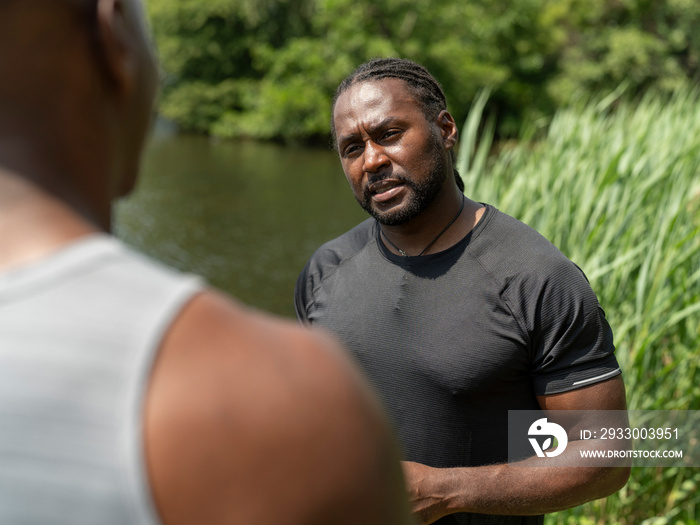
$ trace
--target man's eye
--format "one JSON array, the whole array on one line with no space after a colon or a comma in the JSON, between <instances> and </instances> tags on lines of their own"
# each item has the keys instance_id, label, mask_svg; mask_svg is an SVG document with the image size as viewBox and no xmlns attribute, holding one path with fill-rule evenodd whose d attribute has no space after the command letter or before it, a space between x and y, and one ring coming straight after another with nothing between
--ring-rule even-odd
<instances>
[{"instance_id":1,"label":"man's eye","mask_svg":"<svg viewBox=\"0 0 700 525\"><path fill-rule=\"evenodd\" d=\"M357 153L360 149L361 148L357 145L348 145L343 151L345 157L348 157L353 155Z\"/></svg>"},{"instance_id":2,"label":"man's eye","mask_svg":"<svg viewBox=\"0 0 700 525\"><path fill-rule=\"evenodd\" d=\"M385 140L394 137L399 134L399 130L388 130L382 135L382 139Z\"/></svg>"}]
</instances>

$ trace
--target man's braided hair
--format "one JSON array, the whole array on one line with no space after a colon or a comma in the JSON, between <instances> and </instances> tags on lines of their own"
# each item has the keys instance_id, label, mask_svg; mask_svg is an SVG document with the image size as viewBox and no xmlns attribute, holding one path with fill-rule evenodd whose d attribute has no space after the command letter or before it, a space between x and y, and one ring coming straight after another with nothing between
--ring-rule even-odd
<instances>
[{"instance_id":1,"label":"man's braided hair","mask_svg":"<svg viewBox=\"0 0 700 525\"><path fill-rule=\"evenodd\" d=\"M440 112L447 109L446 97L438 81L421 65L407 59L391 58L380 58L371 60L361 65L340 83L333 98L332 107L333 111L340 95L354 84L369 81L375 81L387 78L396 78L403 81L413 93L427 120L431 121L437 118ZM460 190L464 192L464 183L456 168L453 168L456 182ZM333 118L331 118L331 127L334 143L336 139L336 132ZM454 167L455 161L454 149L451 154Z\"/></svg>"}]
</instances>

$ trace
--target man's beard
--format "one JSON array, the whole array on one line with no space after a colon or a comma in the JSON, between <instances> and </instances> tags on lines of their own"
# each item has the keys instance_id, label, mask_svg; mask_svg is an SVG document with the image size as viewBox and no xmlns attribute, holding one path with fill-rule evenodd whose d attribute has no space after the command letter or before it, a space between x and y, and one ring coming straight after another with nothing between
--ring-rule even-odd
<instances>
[{"instance_id":1,"label":"man's beard","mask_svg":"<svg viewBox=\"0 0 700 525\"><path fill-rule=\"evenodd\" d=\"M419 183L397 175L391 176L409 188L412 194L406 204L400 209L383 212L373 207L369 185L364 188L362 198L356 198L361 207L377 220L381 225L393 226L405 223L420 215L433 201L440 191L446 179L446 164L442 152L442 143L434 136L432 151L432 166L427 178Z\"/></svg>"}]
</instances>

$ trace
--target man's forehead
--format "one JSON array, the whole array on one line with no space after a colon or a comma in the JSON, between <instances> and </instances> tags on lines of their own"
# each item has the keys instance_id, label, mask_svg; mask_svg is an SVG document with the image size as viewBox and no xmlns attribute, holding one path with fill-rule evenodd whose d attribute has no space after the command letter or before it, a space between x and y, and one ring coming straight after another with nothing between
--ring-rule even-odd
<instances>
[{"instance_id":1,"label":"man's forehead","mask_svg":"<svg viewBox=\"0 0 700 525\"><path fill-rule=\"evenodd\" d=\"M397 78L390 77L376 80L370 79L354 83L338 97L335 108L347 104L356 107L376 106L385 101L392 101L408 103L417 105L418 101L404 81Z\"/></svg>"},{"instance_id":2,"label":"man's forehead","mask_svg":"<svg viewBox=\"0 0 700 525\"><path fill-rule=\"evenodd\" d=\"M389 117L399 117L403 115L418 113L422 114L420 105L416 98L404 81L394 78L385 78L378 80L369 80L356 83L352 85L338 97L335 105L333 118L336 126L340 126L344 122L359 120L383 120Z\"/></svg>"}]
</instances>

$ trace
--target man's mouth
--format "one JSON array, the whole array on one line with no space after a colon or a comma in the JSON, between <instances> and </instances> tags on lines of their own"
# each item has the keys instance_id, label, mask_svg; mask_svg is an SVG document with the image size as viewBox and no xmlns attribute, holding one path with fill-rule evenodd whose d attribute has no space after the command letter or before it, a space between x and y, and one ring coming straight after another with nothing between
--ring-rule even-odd
<instances>
[{"instance_id":1,"label":"man's mouth","mask_svg":"<svg viewBox=\"0 0 700 525\"><path fill-rule=\"evenodd\" d=\"M399 195L404 189L404 184L402 181L394 179L387 179L374 183L369 186L369 191L374 201L381 203L389 201Z\"/></svg>"}]
</instances>

